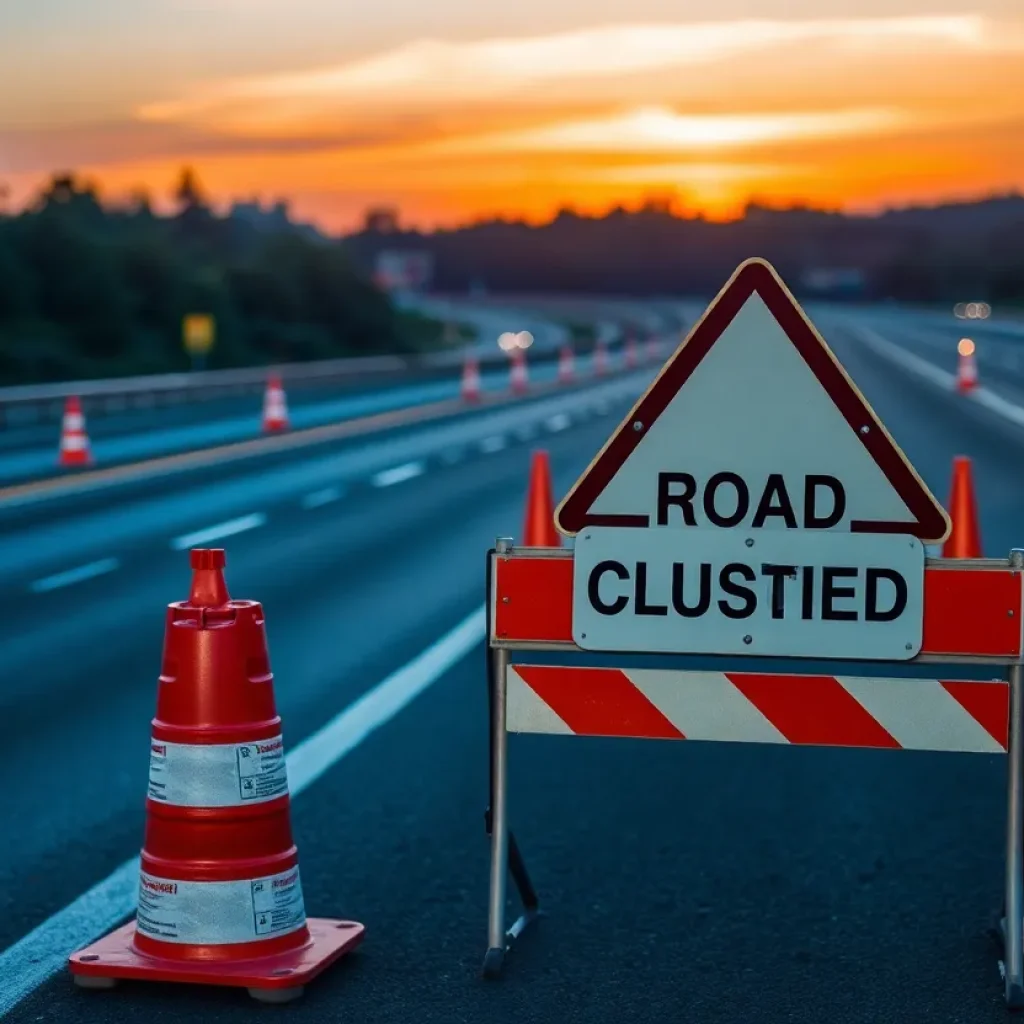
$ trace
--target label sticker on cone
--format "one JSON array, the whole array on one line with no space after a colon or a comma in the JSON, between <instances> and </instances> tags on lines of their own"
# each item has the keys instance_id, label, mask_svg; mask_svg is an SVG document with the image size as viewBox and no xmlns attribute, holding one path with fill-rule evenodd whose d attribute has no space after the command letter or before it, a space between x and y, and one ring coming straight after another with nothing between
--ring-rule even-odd
<instances>
[{"instance_id":1,"label":"label sticker on cone","mask_svg":"<svg viewBox=\"0 0 1024 1024\"><path fill-rule=\"evenodd\" d=\"M140 871L137 927L141 933L159 941L187 944L238 944L272 938L291 933L302 927L306 919L298 866L285 872L253 880L198 882L163 879Z\"/></svg>"},{"instance_id":2,"label":"label sticker on cone","mask_svg":"<svg viewBox=\"0 0 1024 1024\"><path fill-rule=\"evenodd\" d=\"M278 736L241 744L189 745L152 740L148 795L153 800L171 805L194 807L218 807L267 802L288 794L287 770L282 737Z\"/></svg>"}]
</instances>

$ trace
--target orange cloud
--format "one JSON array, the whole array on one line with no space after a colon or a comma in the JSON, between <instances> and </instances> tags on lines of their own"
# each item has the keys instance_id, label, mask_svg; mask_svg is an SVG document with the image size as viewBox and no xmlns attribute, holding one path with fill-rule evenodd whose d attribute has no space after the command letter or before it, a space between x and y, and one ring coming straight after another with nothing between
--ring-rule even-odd
<instances>
[{"instance_id":1,"label":"orange cloud","mask_svg":"<svg viewBox=\"0 0 1024 1024\"><path fill-rule=\"evenodd\" d=\"M1024 23L964 15L616 25L539 36L456 42L423 40L325 68L212 82L137 108L133 120L100 128L0 138L0 147L14 153L19 188L53 164L84 166L112 189L172 180L177 164L194 161L213 195L290 194L301 212L335 227L350 225L368 201L394 201L421 223L444 223L490 212L545 217L566 201L584 210L600 210L617 201L638 202L653 189L675 188L689 205L730 212L748 195L869 206L889 198L932 197L1024 184L1020 126L1024 120Z\"/></svg>"}]
</instances>

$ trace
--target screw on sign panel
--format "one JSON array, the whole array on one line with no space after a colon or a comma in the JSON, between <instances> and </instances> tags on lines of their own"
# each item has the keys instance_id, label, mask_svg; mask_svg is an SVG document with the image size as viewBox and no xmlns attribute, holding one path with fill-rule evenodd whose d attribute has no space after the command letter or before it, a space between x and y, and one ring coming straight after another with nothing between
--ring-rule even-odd
<instances>
[{"instance_id":1,"label":"screw on sign panel","mask_svg":"<svg viewBox=\"0 0 1024 1024\"><path fill-rule=\"evenodd\" d=\"M267 1002L284 1002L301 996L304 984L361 942L364 928L356 922L307 918L290 818L290 801L280 719L276 709L261 606L257 602L231 600L223 578L223 550L192 550L193 580L189 599L168 606L163 664L152 731L150 779L136 919L71 957L68 964L77 984L89 988L111 987L119 978L246 987L254 998Z\"/></svg>"},{"instance_id":2,"label":"screw on sign panel","mask_svg":"<svg viewBox=\"0 0 1024 1024\"><path fill-rule=\"evenodd\" d=\"M488 559L491 794L488 816L491 864L485 976L499 974L509 945L539 913L539 902L508 824L508 732L995 753L1009 753L1004 992L1008 1005L1024 1008L1024 549L1007 559L926 559L923 545L947 539L949 519L768 263L754 259L743 263L555 512L558 530L575 538L574 548L518 548L500 538ZM540 650L723 655L731 662L721 671L664 670L510 664L512 651ZM880 676L764 675L752 670L751 655L874 662ZM928 680L906 676L905 665L913 662L988 664L1003 680L963 681L937 669ZM505 928L506 882L511 874L526 911L509 930Z\"/></svg>"}]
</instances>

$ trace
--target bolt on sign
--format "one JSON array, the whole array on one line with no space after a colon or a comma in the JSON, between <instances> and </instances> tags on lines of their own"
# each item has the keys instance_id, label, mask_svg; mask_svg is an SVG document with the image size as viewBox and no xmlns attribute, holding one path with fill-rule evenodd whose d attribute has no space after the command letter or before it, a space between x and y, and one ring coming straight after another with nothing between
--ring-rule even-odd
<instances>
[{"instance_id":1,"label":"bolt on sign","mask_svg":"<svg viewBox=\"0 0 1024 1024\"><path fill-rule=\"evenodd\" d=\"M940 543L949 531L949 519L771 266L754 259L744 263L559 506L555 523L563 533L574 536L573 639L583 650L909 660L922 648L925 542Z\"/></svg>"},{"instance_id":2,"label":"bolt on sign","mask_svg":"<svg viewBox=\"0 0 1024 1024\"><path fill-rule=\"evenodd\" d=\"M191 355L206 355L212 348L215 341L215 326L213 317L206 314L190 314L183 317L182 330L183 344L186 351Z\"/></svg>"}]
</instances>

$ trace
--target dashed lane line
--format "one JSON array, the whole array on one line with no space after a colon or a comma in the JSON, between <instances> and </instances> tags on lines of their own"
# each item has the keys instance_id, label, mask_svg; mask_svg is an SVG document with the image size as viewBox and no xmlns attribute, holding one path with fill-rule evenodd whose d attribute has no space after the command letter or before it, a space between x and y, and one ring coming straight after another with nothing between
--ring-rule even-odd
<instances>
[{"instance_id":1,"label":"dashed lane line","mask_svg":"<svg viewBox=\"0 0 1024 1024\"><path fill-rule=\"evenodd\" d=\"M371 484L376 487L381 488L392 486L423 475L426 471L426 464L421 461L413 461L378 472L371 479Z\"/></svg>"},{"instance_id":2,"label":"dashed lane line","mask_svg":"<svg viewBox=\"0 0 1024 1024\"><path fill-rule=\"evenodd\" d=\"M331 486L307 494L301 499L301 507L309 511L337 501L343 496L343 489L339 486Z\"/></svg>"},{"instance_id":3,"label":"dashed lane line","mask_svg":"<svg viewBox=\"0 0 1024 1024\"><path fill-rule=\"evenodd\" d=\"M33 581L28 588L34 593L45 593L91 579L115 571L119 566L119 561L115 558L104 558L66 571Z\"/></svg>"},{"instance_id":4,"label":"dashed lane line","mask_svg":"<svg viewBox=\"0 0 1024 1024\"><path fill-rule=\"evenodd\" d=\"M266 515L257 512L213 525L209 527L174 538L171 542L171 547L176 550L183 550L245 532L263 526L266 522Z\"/></svg>"},{"instance_id":5,"label":"dashed lane line","mask_svg":"<svg viewBox=\"0 0 1024 1024\"><path fill-rule=\"evenodd\" d=\"M507 446L507 441L504 435L496 435L483 439L479 444L479 448L482 453L487 454L492 454L504 450Z\"/></svg>"}]
</instances>

